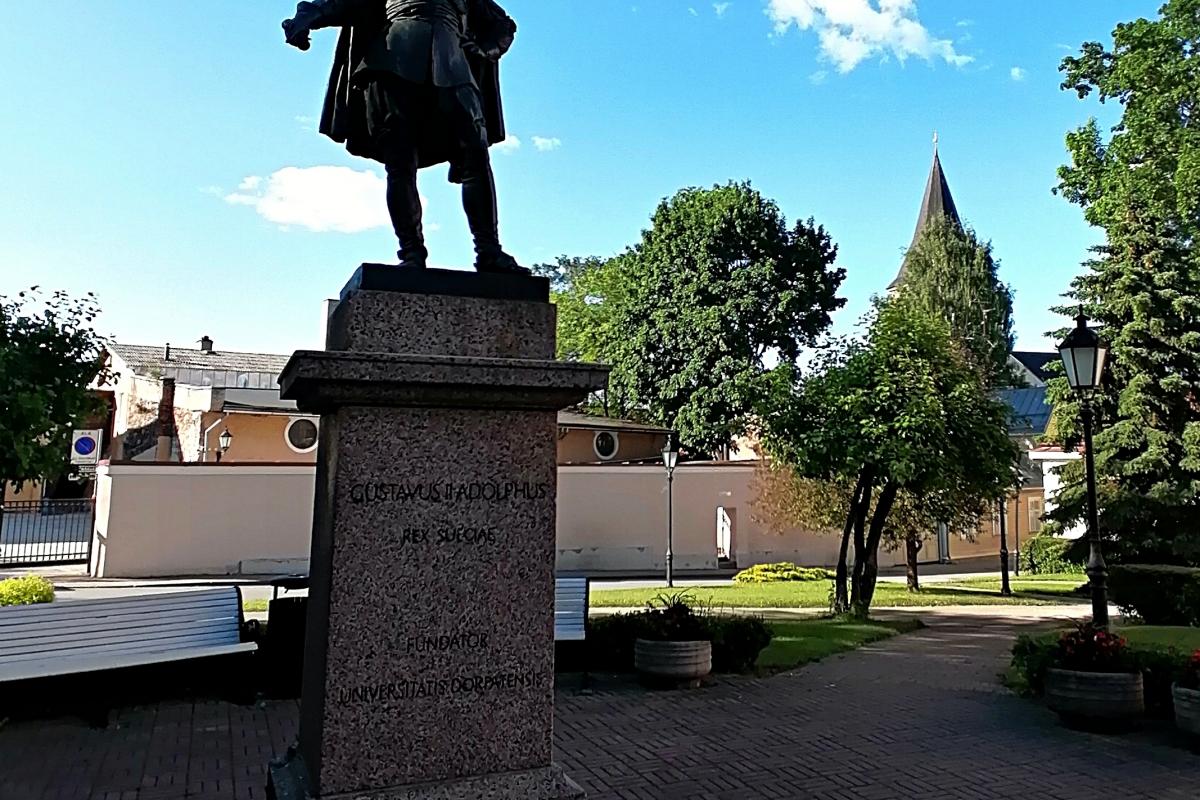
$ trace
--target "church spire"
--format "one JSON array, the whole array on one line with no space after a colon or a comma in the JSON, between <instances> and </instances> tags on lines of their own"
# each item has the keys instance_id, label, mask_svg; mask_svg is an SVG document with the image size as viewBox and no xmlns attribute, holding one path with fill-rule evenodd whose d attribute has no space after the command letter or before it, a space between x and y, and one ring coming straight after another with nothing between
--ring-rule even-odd
<instances>
[{"instance_id":1,"label":"church spire","mask_svg":"<svg viewBox=\"0 0 1200 800\"><path fill-rule=\"evenodd\" d=\"M935 130L933 137L933 160L910 249L916 246L926 228L939 219L944 217L957 227L961 227L962 223L941 164L938 152L938 135ZM888 286L889 290L895 289L902 281L907 271L903 263L896 279Z\"/></svg>"}]
</instances>

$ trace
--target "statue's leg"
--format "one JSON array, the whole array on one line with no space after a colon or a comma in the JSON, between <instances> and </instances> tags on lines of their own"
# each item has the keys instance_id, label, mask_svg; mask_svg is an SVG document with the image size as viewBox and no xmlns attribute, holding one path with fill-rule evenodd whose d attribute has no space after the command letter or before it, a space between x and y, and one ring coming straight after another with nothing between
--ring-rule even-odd
<instances>
[{"instance_id":1,"label":"statue's leg","mask_svg":"<svg viewBox=\"0 0 1200 800\"><path fill-rule=\"evenodd\" d=\"M470 86L458 88L454 110L459 136L460 151L456 161L462 184L463 207L473 236L476 255L476 269L481 272L497 272L529 274L529 270L522 267L501 248L498 229L498 211L494 178L490 162L485 121L477 88Z\"/></svg>"},{"instance_id":2,"label":"statue's leg","mask_svg":"<svg viewBox=\"0 0 1200 800\"><path fill-rule=\"evenodd\" d=\"M422 223L422 207L417 185L418 158L417 147L409 129L406 110L419 99L415 95L417 88L405 84L398 80L382 77L371 81L367 91L368 130L384 162L387 175L387 203L392 225L400 246L398 254L401 266L425 268L429 251L425 247Z\"/></svg>"}]
</instances>

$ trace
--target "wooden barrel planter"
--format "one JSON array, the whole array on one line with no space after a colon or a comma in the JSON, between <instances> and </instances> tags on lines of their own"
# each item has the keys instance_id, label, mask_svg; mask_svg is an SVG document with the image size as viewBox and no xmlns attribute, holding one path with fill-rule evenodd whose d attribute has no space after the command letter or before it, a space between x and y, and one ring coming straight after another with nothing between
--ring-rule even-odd
<instances>
[{"instance_id":1,"label":"wooden barrel planter","mask_svg":"<svg viewBox=\"0 0 1200 800\"><path fill-rule=\"evenodd\" d=\"M1192 737L1194 742L1200 744L1200 690L1188 689L1177 685L1172 688L1174 704L1174 712L1176 727L1184 733Z\"/></svg>"},{"instance_id":2,"label":"wooden barrel planter","mask_svg":"<svg viewBox=\"0 0 1200 800\"><path fill-rule=\"evenodd\" d=\"M1047 676L1045 694L1048 707L1059 714L1063 721L1069 725L1094 730L1121 730L1133 727L1144 714L1145 706L1143 676L1139 673L1105 673L1050 669Z\"/></svg>"},{"instance_id":3,"label":"wooden barrel planter","mask_svg":"<svg viewBox=\"0 0 1200 800\"><path fill-rule=\"evenodd\" d=\"M653 685L676 686L698 686L701 679L712 671L712 646L710 641L654 641L638 639L635 641L634 662L635 668L647 683Z\"/></svg>"}]
</instances>

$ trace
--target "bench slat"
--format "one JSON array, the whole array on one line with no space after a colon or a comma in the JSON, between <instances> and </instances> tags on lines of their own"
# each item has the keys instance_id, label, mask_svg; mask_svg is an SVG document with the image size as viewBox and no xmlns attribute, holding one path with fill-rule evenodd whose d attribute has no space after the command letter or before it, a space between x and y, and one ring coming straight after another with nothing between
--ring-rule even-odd
<instances>
[{"instance_id":1,"label":"bench slat","mask_svg":"<svg viewBox=\"0 0 1200 800\"><path fill-rule=\"evenodd\" d=\"M39 607L23 607L0 609L0 632L11 626L34 624L47 624L59 619L103 618L150 611L161 612L184 608L214 607L223 608L237 608L237 594L228 595L223 593L218 595L178 597L168 600L139 602L135 599L116 602L105 600L65 600Z\"/></svg>"},{"instance_id":2,"label":"bench slat","mask_svg":"<svg viewBox=\"0 0 1200 800\"><path fill-rule=\"evenodd\" d=\"M165 628L130 628L98 631L67 638L27 638L19 641L7 642L0 645L0 659L6 659L29 653L41 653L46 654L83 649L103 649L126 642L143 642L149 644L154 642L193 638L200 639L214 633L223 635L231 641L239 641L236 622L227 618L197 621L185 627L171 629Z\"/></svg>"},{"instance_id":3,"label":"bench slat","mask_svg":"<svg viewBox=\"0 0 1200 800\"><path fill-rule=\"evenodd\" d=\"M46 625L32 624L0 629L0 654L9 643L27 639L47 639L85 636L92 633L120 629L152 629L157 628L172 629L184 624L215 619L234 620L236 625L237 614L235 609L181 609L159 614L127 615L113 618L61 620Z\"/></svg>"},{"instance_id":4,"label":"bench slat","mask_svg":"<svg viewBox=\"0 0 1200 800\"><path fill-rule=\"evenodd\" d=\"M66 660L87 655L101 656L106 653L137 652L166 652L218 645L223 645L239 643L239 638L224 631L204 631L198 635L183 635L178 637L149 640L131 640L115 642L99 646L62 647L51 650L43 649L5 656L4 664L51 658L61 658ZM0 664L0 676L5 675L5 666Z\"/></svg>"},{"instance_id":5,"label":"bench slat","mask_svg":"<svg viewBox=\"0 0 1200 800\"><path fill-rule=\"evenodd\" d=\"M6 665L0 666L0 680L19 680L96 671L225 655L243 652L251 652L258 648L252 642L243 644L212 646L170 652L99 654L86 657L23 662L10 668Z\"/></svg>"}]
</instances>

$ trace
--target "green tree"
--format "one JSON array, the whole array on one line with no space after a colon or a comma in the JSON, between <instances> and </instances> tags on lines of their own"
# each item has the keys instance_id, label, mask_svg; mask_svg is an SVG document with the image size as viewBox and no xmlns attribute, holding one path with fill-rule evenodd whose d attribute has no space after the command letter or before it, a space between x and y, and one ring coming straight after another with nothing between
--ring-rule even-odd
<instances>
[{"instance_id":1,"label":"green tree","mask_svg":"<svg viewBox=\"0 0 1200 800\"><path fill-rule=\"evenodd\" d=\"M58 290L43 301L35 288L11 298L0 296L0 407L5 411L0 416L0 487L59 475L65 466L72 430L100 407L98 399L89 388L93 381L111 377L102 360L105 340L92 328L99 309L92 294L75 299Z\"/></svg>"},{"instance_id":2,"label":"green tree","mask_svg":"<svg viewBox=\"0 0 1200 800\"><path fill-rule=\"evenodd\" d=\"M910 296L917 306L947 321L955 338L964 343L968 353L981 370L988 386L1011 386L1015 380L1008 362L1013 345L1012 294L1008 286L1000 282L990 242L981 242L973 230L961 228L944 217L926 226L916 243L906 254L904 277L899 290Z\"/></svg>"},{"instance_id":3,"label":"green tree","mask_svg":"<svg viewBox=\"0 0 1200 800\"><path fill-rule=\"evenodd\" d=\"M1095 441L1103 536L1112 540L1117 558L1200 564L1200 254L1196 251L1200 224L1200 132L1196 116L1200 101L1200 0L1170 0L1153 20L1141 19L1116 26L1111 47L1091 41L1062 63L1064 89L1121 105L1121 119L1106 137L1094 119L1066 136L1072 162L1059 170L1061 194L1081 207L1088 222L1104 231L1105 238L1072 286L1071 295L1099 325L1112 346L1106 386L1096 401L1103 422ZM1084 520L1085 494L1080 466L1064 469L1065 485L1052 519L1060 526ZM1076 402L1061 379L1051 385L1059 404L1055 430L1066 445L1078 443L1080 424Z\"/></svg>"},{"instance_id":4,"label":"green tree","mask_svg":"<svg viewBox=\"0 0 1200 800\"><path fill-rule=\"evenodd\" d=\"M1006 434L1007 409L990 396L975 365L953 339L948 324L901 296L881 303L864 341L843 341L823 351L810 375L787 390L788 398L777 402L778 412L764 420L765 441L770 452L800 477L841 486L845 512L837 586L837 608L865 617L872 601L878 572L878 550L888 534L907 540L914 529L913 517L893 516L900 501L921 519L949 520L955 528L973 530L988 505L1002 497L1010 484L1018 450ZM846 554L853 545L855 563L846 588Z\"/></svg>"},{"instance_id":5,"label":"green tree","mask_svg":"<svg viewBox=\"0 0 1200 800\"><path fill-rule=\"evenodd\" d=\"M826 231L810 220L789 226L778 206L745 183L733 183L708 189L686 188L660 204L637 245L608 261L560 259L554 271L563 276L554 295L560 306L560 356L596 359L611 364L610 393L613 408L676 429L682 444L695 453L718 454L747 430L776 366L795 364L803 348L814 343L830 323L830 313L845 302L835 295L845 272L832 267L837 251Z\"/></svg>"}]
</instances>

